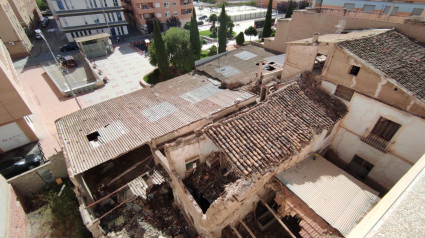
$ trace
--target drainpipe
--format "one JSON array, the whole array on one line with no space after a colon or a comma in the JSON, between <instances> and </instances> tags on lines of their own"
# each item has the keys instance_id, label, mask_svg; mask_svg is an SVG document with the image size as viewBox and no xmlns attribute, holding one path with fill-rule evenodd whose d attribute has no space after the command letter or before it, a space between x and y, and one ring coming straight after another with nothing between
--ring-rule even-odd
<instances>
[{"instance_id":1,"label":"drainpipe","mask_svg":"<svg viewBox=\"0 0 425 238\"><path fill-rule=\"evenodd\" d=\"M385 22L388 22L388 20L395 6L395 3L392 3L391 9L390 7L388 14L387 12L387 14L385 18Z\"/></svg>"}]
</instances>

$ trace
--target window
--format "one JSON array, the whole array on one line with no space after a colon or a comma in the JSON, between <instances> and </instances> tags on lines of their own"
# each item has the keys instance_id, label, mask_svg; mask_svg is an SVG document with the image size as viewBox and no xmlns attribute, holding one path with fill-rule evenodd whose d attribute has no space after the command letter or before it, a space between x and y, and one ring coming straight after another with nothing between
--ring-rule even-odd
<instances>
[{"instance_id":1,"label":"window","mask_svg":"<svg viewBox=\"0 0 425 238\"><path fill-rule=\"evenodd\" d=\"M361 179L365 179L371 170L373 169L374 165L370 163L362 158L356 155L355 155L351 162L349 164L347 168L347 171L355 177Z\"/></svg>"},{"instance_id":2,"label":"window","mask_svg":"<svg viewBox=\"0 0 425 238\"><path fill-rule=\"evenodd\" d=\"M170 17L170 12L168 11L169 12L165 12L165 15L167 18Z\"/></svg>"},{"instance_id":3,"label":"window","mask_svg":"<svg viewBox=\"0 0 425 238\"><path fill-rule=\"evenodd\" d=\"M164 7L168 8L169 7L169 3L168 2L164 2Z\"/></svg>"},{"instance_id":4,"label":"window","mask_svg":"<svg viewBox=\"0 0 425 238\"><path fill-rule=\"evenodd\" d=\"M159 18L163 16L162 15L161 13L157 13L157 17Z\"/></svg>"},{"instance_id":5,"label":"window","mask_svg":"<svg viewBox=\"0 0 425 238\"><path fill-rule=\"evenodd\" d=\"M174 13L174 16L178 16L178 12L176 10Z\"/></svg>"},{"instance_id":6,"label":"window","mask_svg":"<svg viewBox=\"0 0 425 238\"><path fill-rule=\"evenodd\" d=\"M172 5L175 6L178 4L175 2L173 2Z\"/></svg>"},{"instance_id":7,"label":"window","mask_svg":"<svg viewBox=\"0 0 425 238\"><path fill-rule=\"evenodd\" d=\"M365 4L363 7L362 11L365 12L370 12L370 13L374 12L375 6L376 5L371 5Z\"/></svg>"},{"instance_id":8,"label":"window","mask_svg":"<svg viewBox=\"0 0 425 238\"><path fill-rule=\"evenodd\" d=\"M424 9L422 8L414 8L412 11L411 16L421 16L422 13Z\"/></svg>"},{"instance_id":9,"label":"window","mask_svg":"<svg viewBox=\"0 0 425 238\"><path fill-rule=\"evenodd\" d=\"M385 14L389 14L388 13L391 8L391 6L385 6L383 13ZM391 15L396 15L397 11L398 11L399 7L394 7L391 13Z\"/></svg>"},{"instance_id":10,"label":"window","mask_svg":"<svg viewBox=\"0 0 425 238\"><path fill-rule=\"evenodd\" d=\"M355 6L355 4L353 3L344 3L344 9L348 10L349 11L353 11Z\"/></svg>"},{"instance_id":11,"label":"window","mask_svg":"<svg viewBox=\"0 0 425 238\"><path fill-rule=\"evenodd\" d=\"M160 7L160 3L155 3L155 7L158 8Z\"/></svg>"},{"instance_id":12,"label":"window","mask_svg":"<svg viewBox=\"0 0 425 238\"><path fill-rule=\"evenodd\" d=\"M122 19L121 12L116 12L117 17L118 21L122 21Z\"/></svg>"},{"instance_id":13,"label":"window","mask_svg":"<svg viewBox=\"0 0 425 238\"><path fill-rule=\"evenodd\" d=\"M104 0L104 7L108 7L106 0Z\"/></svg>"},{"instance_id":14,"label":"window","mask_svg":"<svg viewBox=\"0 0 425 238\"><path fill-rule=\"evenodd\" d=\"M113 0L113 4L114 6L118 6L118 1L117 0Z\"/></svg>"},{"instance_id":15,"label":"window","mask_svg":"<svg viewBox=\"0 0 425 238\"><path fill-rule=\"evenodd\" d=\"M345 100L350 101L354 93L354 90L350 88L340 85L338 85L334 94L335 95L344 99Z\"/></svg>"},{"instance_id":16,"label":"window","mask_svg":"<svg viewBox=\"0 0 425 238\"><path fill-rule=\"evenodd\" d=\"M400 124L394 122L383 117L382 116L376 124L371 133L389 142L401 126Z\"/></svg>"},{"instance_id":17,"label":"window","mask_svg":"<svg viewBox=\"0 0 425 238\"><path fill-rule=\"evenodd\" d=\"M350 70L349 74L356 76L358 75L360 68L361 67L355 66L353 65Z\"/></svg>"}]
</instances>

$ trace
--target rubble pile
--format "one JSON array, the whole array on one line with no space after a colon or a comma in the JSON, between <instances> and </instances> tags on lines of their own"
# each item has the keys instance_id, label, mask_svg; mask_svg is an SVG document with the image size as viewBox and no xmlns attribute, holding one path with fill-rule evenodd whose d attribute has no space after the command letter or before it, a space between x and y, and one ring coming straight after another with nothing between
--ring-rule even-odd
<instances>
[{"instance_id":1,"label":"rubble pile","mask_svg":"<svg viewBox=\"0 0 425 238\"><path fill-rule=\"evenodd\" d=\"M136 238L141 237L153 238L154 237L176 237L180 238L191 237L196 237L196 233L188 224L178 208L173 206L173 198L172 191L168 184L164 183L153 187L147 195L147 199L146 200L139 198L127 203L104 218L101 222L101 226L107 233L107 237L132 237Z\"/></svg>"},{"instance_id":2,"label":"rubble pile","mask_svg":"<svg viewBox=\"0 0 425 238\"><path fill-rule=\"evenodd\" d=\"M208 209L209 205L213 203L220 195L225 189L226 185L234 182L240 177L232 171L226 171L226 173L222 173L222 171L219 166L214 167L210 168L207 164L204 163L197 168L192 174L183 181L185 185L203 210L204 212Z\"/></svg>"}]
</instances>

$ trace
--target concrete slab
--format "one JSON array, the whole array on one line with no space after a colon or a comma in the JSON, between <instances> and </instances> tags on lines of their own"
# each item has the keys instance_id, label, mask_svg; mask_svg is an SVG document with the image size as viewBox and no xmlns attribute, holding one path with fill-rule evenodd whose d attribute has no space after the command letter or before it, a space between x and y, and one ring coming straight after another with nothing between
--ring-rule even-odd
<instances>
[{"instance_id":1,"label":"concrete slab","mask_svg":"<svg viewBox=\"0 0 425 238\"><path fill-rule=\"evenodd\" d=\"M98 69L102 70L102 74L108 78L109 82L103 87L87 94L79 96L84 108L85 107L92 105L120 96L133 92L142 88L139 83L142 77L156 68L149 63L149 58L141 55L128 45L121 45L116 48L114 53L108 56L100 57L94 59L94 63L98 66Z\"/></svg>"}]
</instances>

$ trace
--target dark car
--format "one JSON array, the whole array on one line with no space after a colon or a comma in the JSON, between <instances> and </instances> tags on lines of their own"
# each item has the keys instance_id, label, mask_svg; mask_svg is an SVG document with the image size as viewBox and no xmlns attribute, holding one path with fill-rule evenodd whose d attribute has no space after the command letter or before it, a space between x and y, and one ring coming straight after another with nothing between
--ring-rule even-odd
<instances>
[{"instance_id":1,"label":"dark car","mask_svg":"<svg viewBox=\"0 0 425 238\"><path fill-rule=\"evenodd\" d=\"M200 15L199 20L204 20L208 18L208 16L204 15L202 16L201 17Z\"/></svg>"},{"instance_id":2,"label":"dark car","mask_svg":"<svg viewBox=\"0 0 425 238\"><path fill-rule=\"evenodd\" d=\"M198 21L198 23L197 21L198 25L203 25L205 23L202 21Z\"/></svg>"},{"instance_id":3,"label":"dark car","mask_svg":"<svg viewBox=\"0 0 425 238\"><path fill-rule=\"evenodd\" d=\"M42 159L39 155L35 154L30 154L23 157L16 157L11 160L5 162L1 164L2 168L1 167L0 174L1 174L7 179L8 179L15 176L32 169L42 164Z\"/></svg>"},{"instance_id":4,"label":"dark car","mask_svg":"<svg viewBox=\"0 0 425 238\"><path fill-rule=\"evenodd\" d=\"M60 51L63 52L75 50L78 50L79 49L76 43L69 43L71 44L67 44L60 48Z\"/></svg>"}]
</instances>

